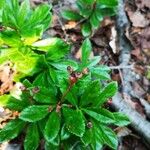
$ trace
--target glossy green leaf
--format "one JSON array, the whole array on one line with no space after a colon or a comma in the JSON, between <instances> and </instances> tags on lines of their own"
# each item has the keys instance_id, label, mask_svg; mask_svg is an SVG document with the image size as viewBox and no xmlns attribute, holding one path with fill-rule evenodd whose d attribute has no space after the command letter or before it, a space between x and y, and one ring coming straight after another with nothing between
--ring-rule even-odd
<instances>
[{"instance_id":1,"label":"glossy green leaf","mask_svg":"<svg viewBox=\"0 0 150 150\"><path fill-rule=\"evenodd\" d=\"M90 16L92 13L92 8L93 6L89 4L86 3L85 5L85 2L82 0L78 0L76 3L79 10L80 15L86 18L90 17Z\"/></svg>"},{"instance_id":2,"label":"glossy green leaf","mask_svg":"<svg viewBox=\"0 0 150 150\"><path fill-rule=\"evenodd\" d=\"M115 133L116 132L114 132L109 128L105 126L101 125L99 125L101 137L105 143L106 144L113 149L115 149L116 150L118 145L118 141L117 136Z\"/></svg>"},{"instance_id":3,"label":"glossy green leaf","mask_svg":"<svg viewBox=\"0 0 150 150\"><path fill-rule=\"evenodd\" d=\"M82 25L82 29L81 30L84 37L87 37L91 35L92 31L90 23L85 23Z\"/></svg>"},{"instance_id":4,"label":"glossy green leaf","mask_svg":"<svg viewBox=\"0 0 150 150\"><path fill-rule=\"evenodd\" d=\"M39 87L34 87L33 86L32 91L34 91L34 88L37 88L38 90L38 92L33 93L33 97L36 101L40 103L54 104L58 101L56 101L55 90L54 92L53 88L48 88L41 86L37 86Z\"/></svg>"},{"instance_id":5,"label":"glossy green leaf","mask_svg":"<svg viewBox=\"0 0 150 150\"><path fill-rule=\"evenodd\" d=\"M2 32L1 31L0 36L3 41L5 45L13 47L18 47L22 45L22 44L19 34L16 34L18 33L12 30L7 30Z\"/></svg>"},{"instance_id":6,"label":"glossy green leaf","mask_svg":"<svg viewBox=\"0 0 150 150\"><path fill-rule=\"evenodd\" d=\"M103 145L104 145L104 141L102 137L101 131L98 124L95 122L91 120L90 122L92 126L91 128L87 128L85 133L81 139L82 141L85 145L86 146L90 146L92 150L98 150L102 149Z\"/></svg>"},{"instance_id":7,"label":"glossy green leaf","mask_svg":"<svg viewBox=\"0 0 150 150\"><path fill-rule=\"evenodd\" d=\"M85 124L82 112L79 110L73 110L69 108L65 107L63 107L63 113L65 121L66 127L70 133L75 134L77 136L82 137L85 131Z\"/></svg>"},{"instance_id":8,"label":"glossy green leaf","mask_svg":"<svg viewBox=\"0 0 150 150\"><path fill-rule=\"evenodd\" d=\"M117 83L114 81L112 82L111 82L108 84L107 85L101 92L98 97L99 101L97 104L97 106L101 105L105 102L110 98L113 96L114 96L118 89Z\"/></svg>"},{"instance_id":9,"label":"glossy green leaf","mask_svg":"<svg viewBox=\"0 0 150 150\"><path fill-rule=\"evenodd\" d=\"M62 17L68 20L73 20L77 21L81 19L82 19L82 15L81 17L77 12L70 10L63 10L61 13Z\"/></svg>"},{"instance_id":10,"label":"glossy green leaf","mask_svg":"<svg viewBox=\"0 0 150 150\"><path fill-rule=\"evenodd\" d=\"M45 139L49 142L53 141L55 139L59 132L60 128L60 118L59 114L55 111L53 111L50 115L45 127L44 134Z\"/></svg>"},{"instance_id":11,"label":"glossy green leaf","mask_svg":"<svg viewBox=\"0 0 150 150\"><path fill-rule=\"evenodd\" d=\"M81 57L82 65L85 66L87 64L90 54L92 50L92 46L90 40L87 38L83 43L81 48L82 50L82 59Z\"/></svg>"},{"instance_id":12,"label":"glossy green leaf","mask_svg":"<svg viewBox=\"0 0 150 150\"><path fill-rule=\"evenodd\" d=\"M27 150L37 150L40 140L38 128L36 124L34 123L30 124L28 125L30 126L28 126L26 135L24 143L24 149Z\"/></svg>"},{"instance_id":13,"label":"glossy green leaf","mask_svg":"<svg viewBox=\"0 0 150 150\"><path fill-rule=\"evenodd\" d=\"M97 29L99 27L100 23L99 18L98 18L96 13L95 10L90 18L90 22L93 29Z\"/></svg>"},{"instance_id":14,"label":"glossy green leaf","mask_svg":"<svg viewBox=\"0 0 150 150\"><path fill-rule=\"evenodd\" d=\"M70 134L66 128L65 125L63 125L61 130L60 137L61 135L61 140L65 140L69 138L70 136Z\"/></svg>"},{"instance_id":15,"label":"glossy green leaf","mask_svg":"<svg viewBox=\"0 0 150 150\"><path fill-rule=\"evenodd\" d=\"M6 124L6 126L1 130L0 131L0 143L6 141L13 139L18 136L24 127L25 126L25 122L23 122L23 121L19 119L14 119L16 120L13 120Z\"/></svg>"},{"instance_id":16,"label":"glossy green leaf","mask_svg":"<svg viewBox=\"0 0 150 150\"><path fill-rule=\"evenodd\" d=\"M30 15L30 4L29 0L24 0L21 4L19 9L18 18L17 17L18 24L20 27L24 25L26 22L24 22L28 20L28 16Z\"/></svg>"},{"instance_id":17,"label":"glossy green leaf","mask_svg":"<svg viewBox=\"0 0 150 150\"><path fill-rule=\"evenodd\" d=\"M25 108L29 106L29 101L27 101L19 100L13 97L10 97L6 105L7 108L11 110L21 111Z\"/></svg>"},{"instance_id":18,"label":"glossy green leaf","mask_svg":"<svg viewBox=\"0 0 150 150\"><path fill-rule=\"evenodd\" d=\"M69 46L62 40L58 38L47 38L49 39L45 39L37 42L32 45L33 46L38 50L47 52L46 58L49 60L57 60L64 57L68 52L69 50Z\"/></svg>"},{"instance_id":19,"label":"glossy green leaf","mask_svg":"<svg viewBox=\"0 0 150 150\"><path fill-rule=\"evenodd\" d=\"M90 104L90 105L95 103L96 98L97 99L99 91L100 91L100 84L99 80L96 80L92 82L88 85L87 86L85 89L85 90L81 97L80 102L80 106L84 107Z\"/></svg>"},{"instance_id":20,"label":"glossy green leaf","mask_svg":"<svg viewBox=\"0 0 150 150\"><path fill-rule=\"evenodd\" d=\"M125 126L130 124L130 120L129 119L126 115L119 112L117 112L113 113L113 114L115 118L115 120L114 124L118 126Z\"/></svg>"},{"instance_id":21,"label":"glossy green leaf","mask_svg":"<svg viewBox=\"0 0 150 150\"><path fill-rule=\"evenodd\" d=\"M110 124L115 122L115 118L114 118L113 114L112 114L108 111L105 110L105 112L103 109L99 108L97 109L82 109L83 111L91 117L98 121L102 123L109 124Z\"/></svg>"},{"instance_id":22,"label":"glossy green leaf","mask_svg":"<svg viewBox=\"0 0 150 150\"><path fill-rule=\"evenodd\" d=\"M24 109L20 114L19 118L22 120L30 122L35 122L40 120L46 117L46 116L49 112L48 111L49 106L47 105L37 106L39 105L33 105L31 106L30 106Z\"/></svg>"},{"instance_id":23,"label":"glossy green leaf","mask_svg":"<svg viewBox=\"0 0 150 150\"><path fill-rule=\"evenodd\" d=\"M99 67L94 67L92 68L91 66L90 70L92 74L92 76L93 76L102 80L109 80L110 79L110 75L107 73L111 70L106 66L97 66Z\"/></svg>"},{"instance_id":24,"label":"glossy green leaf","mask_svg":"<svg viewBox=\"0 0 150 150\"><path fill-rule=\"evenodd\" d=\"M59 146L56 146L52 144L49 142L45 142L45 144L44 149L47 150L59 150Z\"/></svg>"},{"instance_id":25,"label":"glossy green leaf","mask_svg":"<svg viewBox=\"0 0 150 150\"><path fill-rule=\"evenodd\" d=\"M94 56L93 58L89 60L87 67L88 68L90 68L96 65L100 62L101 58L100 56Z\"/></svg>"},{"instance_id":26,"label":"glossy green leaf","mask_svg":"<svg viewBox=\"0 0 150 150\"><path fill-rule=\"evenodd\" d=\"M118 4L118 0L98 0L98 3L102 4L100 5L105 5L111 7L117 6Z\"/></svg>"},{"instance_id":27,"label":"glossy green leaf","mask_svg":"<svg viewBox=\"0 0 150 150\"><path fill-rule=\"evenodd\" d=\"M78 65L76 61L68 59L69 60L61 60L57 62L54 62L50 63L51 65L57 69L58 69L65 72L66 70L67 72L67 67L70 66L75 70L79 69L78 68Z\"/></svg>"}]
</instances>

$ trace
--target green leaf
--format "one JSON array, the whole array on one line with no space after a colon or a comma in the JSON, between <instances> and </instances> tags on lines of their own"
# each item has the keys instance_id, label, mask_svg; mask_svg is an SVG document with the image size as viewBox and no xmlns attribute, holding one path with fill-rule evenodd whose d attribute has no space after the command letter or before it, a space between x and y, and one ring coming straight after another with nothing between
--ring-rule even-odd
<instances>
[{"instance_id":1,"label":"green leaf","mask_svg":"<svg viewBox=\"0 0 150 150\"><path fill-rule=\"evenodd\" d=\"M117 112L113 113L113 114L115 118L115 120L114 124L118 126L125 126L130 124L130 122L129 118L125 115L119 112Z\"/></svg>"},{"instance_id":2,"label":"green leaf","mask_svg":"<svg viewBox=\"0 0 150 150\"><path fill-rule=\"evenodd\" d=\"M68 20L73 20L77 21L81 19L82 19L82 15L81 17L76 11L68 10L63 10L61 13L62 17Z\"/></svg>"},{"instance_id":3,"label":"green leaf","mask_svg":"<svg viewBox=\"0 0 150 150\"><path fill-rule=\"evenodd\" d=\"M67 130L65 126L66 125L63 125L61 131L60 136L61 134L61 141L64 140L68 139L70 136L70 134Z\"/></svg>"},{"instance_id":4,"label":"green leaf","mask_svg":"<svg viewBox=\"0 0 150 150\"><path fill-rule=\"evenodd\" d=\"M82 0L78 0L77 2L76 0L76 3L80 13L80 15L86 18L90 17L90 16L92 13L93 9L92 8L93 6L89 4L84 4L86 3Z\"/></svg>"},{"instance_id":5,"label":"green leaf","mask_svg":"<svg viewBox=\"0 0 150 150\"><path fill-rule=\"evenodd\" d=\"M70 133L75 134L77 136L82 137L85 131L85 124L82 112L79 110L73 110L66 107L63 107L63 113L65 121L66 127Z\"/></svg>"},{"instance_id":6,"label":"green leaf","mask_svg":"<svg viewBox=\"0 0 150 150\"><path fill-rule=\"evenodd\" d=\"M91 5L92 4L96 1L94 0L79 0L83 2L81 3L90 4Z\"/></svg>"},{"instance_id":7,"label":"green leaf","mask_svg":"<svg viewBox=\"0 0 150 150\"><path fill-rule=\"evenodd\" d=\"M111 82L108 84L107 85L101 92L98 97L99 101L97 104L97 106L101 105L107 101L107 100L113 96L114 96L118 89L117 82L113 81L114 82Z\"/></svg>"},{"instance_id":8,"label":"green leaf","mask_svg":"<svg viewBox=\"0 0 150 150\"><path fill-rule=\"evenodd\" d=\"M78 65L76 61L68 59L69 60L63 60L56 62L51 62L50 64L57 69L61 70L62 71L67 71L67 67L70 66L75 70L79 69L78 68Z\"/></svg>"},{"instance_id":9,"label":"green leaf","mask_svg":"<svg viewBox=\"0 0 150 150\"><path fill-rule=\"evenodd\" d=\"M81 97L80 102L80 106L86 106L90 104L94 104L96 99L97 99L98 95L99 92L101 87L100 84L99 80L94 80L96 81L93 81L88 85L87 86L85 89L85 90Z\"/></svg>"},{"instance_id":10,"label":"green leaf","mask_svg":"<svg viewBox=\"0 0 150 150\"><path fill-rule=\"evenodd\" d=\"M40 120L46 117L46 116L49 112L48 111L49 106L47 105L41 106L34 105L30 106L24 109L20 114L19 118L22 120L30 122L35 122Z\"/></svg>"},{"instance_id":11,"label":"green leaf","mask_svg":"<svg viewBox=\"0 0 150 150\"><path fill-rule=\"evenodd\" d=\"M97 29L99 27L100 23L99 18L98 18L96 13L95 10L90 18L90 22L93 29Z\"/></svg>"},{"instance_id":12,"label":"green leaf","mask_svg":"<svg viewBox=\"0 0 150 150\"><path fill-rule=\"evenodd\" d=\"M33 87L32 90L33 92L34 88L38 88L39 91L35 93L33 93L33 97L36 101L40 103L55 104L57 102L56 99L55 92L53 88L49 88L41 86L37 86L39 87Z\"/></svg>"},{"instance_id":13,"label":"green leaf","mask_svg":"<svg viewBox=\"0 0 150 150\"><path fill-rule=\"evenodd\" d=\"M94 56L93 58L89 60L87 67L88 68L90 68L96 65L100 62L101 58L100 56Z\"/></svg>"},{"instance_id":14,"label":"green leaf","mask_svg":"<svg viewBox=\"0 0 150 150\"><path fill-rule=\"evenodd\" d=\"M86 66L87 63L91 52L92 50L92 46L90 40L87 38L83 43L81 49L82 47L82 60L81 58L82 62L82 65L85 66Z\"/></svg>"},{"instance_id":15,"label":"green leaf","mask_svg":"<svg viewBox=\"0 0 150 150\"><path fill-rule=\"evenodd\" d=\"M30 26L30 28L33 28L35 29L37 26L42 26L44 32L46 29L47 29L50 23L51 19L51 15L50 11L52 7L52 6L45 4L43 4L37 7L36 8L32 14L29 20L29 22L23 26L22 30L26 28L26 26L28 30Z\"/></svg>"},{"instance_id":16,"label":"green leaf","mask_svg":"<svg viewBox=\"0 0 150 150\"><path fill-rule=\"evenodd\" d=\"M103 144L104 144L102 139L101 136L100 131L98 126L95 122L91 121L90 121L92 125L92 128L87 128L85 133L81 139L82 141L85 145L85 146L87 145L91 145L89 146L93 149L91 150L98 150L102 149Z\"/></svg>"},{"instance_id":17,"label":"green leaf","mask_svg":"<svg viewBox=\"0 0 150 150\"><path fill-rule=\"evenodd\" d=\"M99 67L94 67L92 68L91 66L90 70L92 74L92 76L93 76L102 80L109 80L110 79L110 75L107 73L111 70L106 66L97 66Z\"/></svg>"},{"instance_id":18,"label":"green leaf","mask_svg":"<svg viewBox=\"0 0 150 150\"><path fill-rule=\"evenodd\" d=\"M26 135L24 143L24 149L27 150L37 150L40 140L38 129L37 125L34 123L30 124L28 125L30 126L28 126Z\"/></svg>"},{"instance_id":19,"label":"green leaf","mask_svg":"<svg viewBox=\"0 0 150 150\"><path fill-rule=\"evenodd\" d=\"M18 24L20 27L24 25L25 22L26 24L25 20L26 22L30 13L30 5L29 0L24 0L21 4L20 9L19 7L18 19L17 17Z\"/></svg>"},{"instance_id":20,"label":"green leaf","mask_svg":"<svg viewBox=\"0 0 150 150\"><path fill-rule=\"evenodd\" d=\"M98 4L99 2L101 5L110 6L108 7L113 7L118 5L118 0L98 0Z\"/></svg>"},{"instance_id":21,"label":"green leaf","mask_svg":"<svg viewBox=\"0 0 150 150\"><path fill-rule=\"evenodd\" d=\"M101 125L99 125L101 137L104 141L105 143L106 144L111 148L116 150L118 145L118 140L116 134L109 128L105 126Z\"/></svg>"},{"instance_id":22,"label":"green leaf","mask_svg":"<svg viewBox=\"0 0 150 150\"><path fill-rule=\"evenodd\" d=\"M56 146L48 142L45 142L45 144L44 149L47 150L59 150L59 146Z\"/></svg>"},{"instance_id":23,"label":"green leaf","mask_svg":"<svg viewBox=\"0 0 150 150\"><path fill-rule=\"evenodd\" d=\"M10 97L10 95L1 95L0 98L0 106L2 107L6 106L9 101Z\"/></svg>"},{"instance_id":24,"label":"green leaf","mask_svg":"<svg viewBox=\"0 0 150 150\"><path fill-rule=\"evenodd\" d=\"M91 35L92 31L90 23L84 23L82 26L82 33L84 37L87 37Z\"/></svg>"},{"instance_id":25,"label":"green leaf","mask_svg":"<svg viewBox=\"0 0 150 150\"><path fill-rule=\"evenodd\" d=\"M23 121L19 119L14 119L16 120L13 120L6 124L6 126L1 130L0 131L0 143L5 142L3 141L7 141L13 139L18 136L24 127L25 126L25 122L23 122Z\"/></svg>"},{"instance_id":26,"label":"green leaf","mask_svg":"<svg viewBox=\"0 0 150 150\"><path fill-rule=\"evenodd\" d=\"M34 43L33 44L32 46L36 48L36 50L44 51L47 52L46 58L49 60L57 60L64 57L68 52L69 50L69 46L62 40L58 38L47 38L49 39L45 39Z\"/></svg>"},{"instance_id":27,"label":"green leaf","mask_svg":"<svg viewBox=\"0 0 150 150\"><path fill-rule=\"evenodd\" d=\"M28 102L26 101L21 100L23 99L19 100L13 97L10 97L6 105L6 109L7 108L11 110L21 111L25 108L29 106L29 100Z\"/></svg>"},{"instance_id":28,"label":"green leaf","mask_svg":"<svg viewBox=\"0 0 150 150\"><path fill-rule=\"evenodd\" d=\"M45 127L44 134L45 139L49 142L51 142L55 139L59 132L60 128L60 117L58 113L54 111L50 114L50 115Z\"/></svg>"},{"instance_id":29,"label":"green leaf","mask_svg":"<svg viewBox=\"0 0 150 150\"><path fill-rule=\"evenodd\" d=\"M19 34L18 35L15 31L11 30L7 30L2 32L1 31L0 36L3 41L5 45L13 47L18 47L22 45L22 44Z\"/></svg>"},{"instance_id":30,"label":"green leaf","mask_svg":"<svg viewBox=\"0 0 150 150\"><path fill-rule=\"evenodd\" d=\"M115 118L114 118L113 114L112 116L109 115L108 117L108 115L103 113L103 110L100 110L96 109L98 110L90 109L82 109L83 111L91 117L98 121L102 123L109 124L114 123ZM106 112L109 113L111 112ZM101 109L100 107L99 109Z\"/></svg>"}]
</instances>

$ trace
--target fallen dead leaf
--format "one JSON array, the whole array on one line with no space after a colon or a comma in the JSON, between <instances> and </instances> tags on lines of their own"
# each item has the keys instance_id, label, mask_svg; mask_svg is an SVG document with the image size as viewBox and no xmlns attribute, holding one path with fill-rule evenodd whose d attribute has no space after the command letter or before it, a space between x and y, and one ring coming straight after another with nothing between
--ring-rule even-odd
<instances>
[{"instance_id":1,"label":"fallen dead leaf","mask_svg":"<svg viewBox=\"0 0 150 150\"><path fill-rule=\"evenodd\" d=\"M11 63L9 62L6 63L1 65L0 68L0 95L4 95L3 94L8 92L12 89L14 85L13 82L13 78L14 72L11 67Z\"/></svg>"},{"instance_id":2,"label":"fallen dead leaf","mask_svg":"<svg viewBox=\"0 0 150 150\"><path fill-rule=\"evenodd\" d=\"M136 27L142 27L143 28L149 25L150 21L149 23L149 19L148 21L143 14L139 11L134 11L136 12L128 12L128 14L133 26Z\"/></svg>"}]
</instances>

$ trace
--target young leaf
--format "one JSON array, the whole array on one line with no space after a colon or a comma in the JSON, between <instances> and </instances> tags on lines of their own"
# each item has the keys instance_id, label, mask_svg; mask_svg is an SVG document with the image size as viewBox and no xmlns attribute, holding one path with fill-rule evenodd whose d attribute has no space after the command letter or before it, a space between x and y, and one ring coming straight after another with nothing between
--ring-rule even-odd
<instances>
[{"instance_id":1,"label":"young leaf","mask_svg":"<svg viewBox=\"0 0 150 150\"><path fill-rule=\"evenodd\" d=\"M69 47L64 41L58 38L47 38L49 39L45 39L34 43L31 45L36 48L36 50L44 51L47 52L46 58L49 60L57 60L63 57L68 53Z\"/></svg>"},{"instance_id":2,"label":"young leaf","mask_svg":"<svg viewBox=\"0 0 150 150\"><path fill-rule=\"evenodd\" d=\"M90 36L92 31L90 23L84 23L82 26L82 30L81 30L84 37L86 37Z\"/></svg>"},{"instance_id":3,"label":"young leaf","mask_svg":"<svg viewBox=\"0 0 150 150\"><path fill-rule=\"evenodd\" d=\"M115 118L115 120L114 124L118 126L125 126L129 124L130 124L130 122L129 118L125 115L121 113L116 112L114 113L113 114Z\"/></svg>"},{"instance_id":4,"label":"young leaf","mask_svg":"<svg viewBox=\"0 0 150 150\"><path fill-rule=\"evenodd\" d=\"M101 92L99 95L97 101L98 99L97 103L97 106L101 105L114 95L116 93L118 89L117 83L114 81L112 82L111 82L108 84L107 85Z\"/></svg>"},{"instance_id":5,"label":"young leaf","mask_svg":"<svg viewBox=\"0 0 150 150\"><path fill-rule=\"evenodd\" d=\"M63 10L61 13L62 17L68 20L73 20L77 21L81 19L82 19L82 15L81 17L77 12L69 10Z\"/></svg>"},{"instance_id":6,"label":"young leaf","mask_svg":"<svg viewBox=\"0 0 150 150\"><path fill-rule=\"evenodd\" d=\"M82 112L79 110L73 110L69 108L65 107L63 107L63 113L65 121L66 127L70 133L75 134L77 136L82 137L85 131L85 124Z\"/></svg>"},{"instance_id":7,"label":"young leaf","mask_svg":"<svg viewBox=\"0 0 150 150\"><path fill-rule=\"evenodd\" d=\"M49 112L48 111L49 106L47 105L37 106L39 105L33 105L31 106L30 106L24 109L20 114L19 118L22 120L30 122L35 122L40 120L46 117L46 116Z\"/></svg>"},{"instance_id":8,"label":"young leaf","mask_svg":"<svg viewBox=\"0 0 150 150\"><path fill-rule=\"evenodd\" d=\"M45 127L44 134L45 139L49 142L51 142L55 139L59 132L60 128L60 118L59 114L55 111L53 111L50 115Z\"/></svg>"},{"instance_id":9,"label":"young leaf","mask_svg":"<svg viewBox=\"0 0 150 150\"><path fill-rule=\"evenodd\" d=\"M30 124L28 125L30 126L28 126L26 135L24 143L24 149L27 150L37 150L40 140L38 129L37 125L34 123Z\"/></svg>"},{"instance_id":10,"label":"young leaf","mask_svg":"<svg viewBox=\"0 0 150 150\"><path fill-rule=\"evenodd\" d=\"M87 38L83 43L81 49L82 47L82 60L81 58L82 62L82 65L85 66L86 66L87 63L91 52L92 50L92 46L90 40Z\"/></svg>"},{"instance_id":11,"label":"young leaf","mask_svg":"<svg viewBox=\"0 0 150 150\"><path fill-rule=\"evenodd\" d=\"M25 126L25 122L23 122L23 121L19 119L14 119L16 120L13 120L6 124L6 126L1 130L0 131L0 143L5 141L13 139L18 136L24 127Z\"/></svg>"},{"instance_id":12,"label":"young leaf","mask_svg":"<svg viewBox=\"0 0 150 150\"><path fill-rule=\"evenodd\" d=\"M118 145L118 140L116 134L109 128L103 125L99 125L100 131L100 135L103 140L104 140L105 144L106 144L113 149L116 150Z\"/></svg>"}]
</instances>

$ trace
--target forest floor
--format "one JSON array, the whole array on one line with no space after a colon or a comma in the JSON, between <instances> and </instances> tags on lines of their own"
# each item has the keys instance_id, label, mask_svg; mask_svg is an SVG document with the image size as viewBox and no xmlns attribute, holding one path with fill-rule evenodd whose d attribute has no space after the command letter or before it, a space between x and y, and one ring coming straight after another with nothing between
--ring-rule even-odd
<instances>
[{"instance_id":1,"label":"forest floor","mask_svg":"<svg viewBox=\"0 0 150 150\"><path fill-rule=\"evenodd\" d=\"M150 121L150 0L125 0L125 5L124 10L127 16L128 22L125 28L124 33L126 40L126 44L130 47L128 51L124 53L124 48L121 48L119 44L117 18L120 14L118 13L116 17L110 18L105 18L100 27L95 33L91 39L93 47L93 51L91 57L101 55L101 60L98 64L106 65L111 68L111 75L112 79L118 82L119 88L119 92L128 105L141 116L148 122ZM61 18L59 12L64 8L68 7L73 8L74 6L74 0L61 0L58 2L57 0L53 0L53 13L54 13L52 26L48 30L44 36L51 36L60 37L69 43L73 43L71 51L72 56L76 59L80 60L81 54L80 47L82 43L83 37L80 30L80 25L78 22L70 21L66 21ZM149 150L150 146L137 131L132 125L127 127L114 129L118 135L120 143L118 150ZM6 114L0 119L0 127L16 115L14 112L10 112L9 110L6 110L2 113ZM43 3L48 2L45 0L30 0L33 6ZM0 68L0 79L6 73L7 67L5 66ZM110 100L106 107L107 107L113 110L113 101ZM0 149L0 150L4 150L5 144ZM10 81L8 86L13 86ZM18 146L13 149L17 150Z\"/></svg>"}]
</instances>

